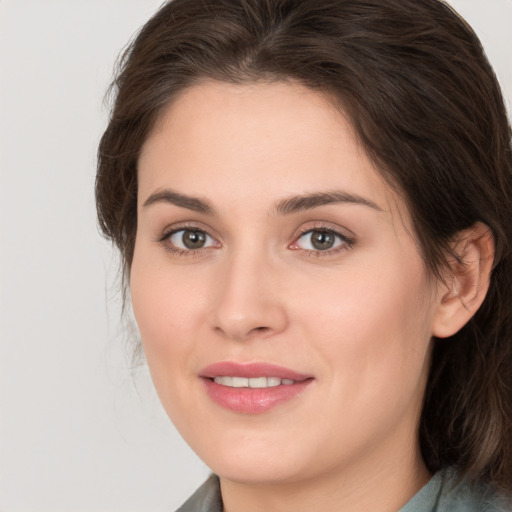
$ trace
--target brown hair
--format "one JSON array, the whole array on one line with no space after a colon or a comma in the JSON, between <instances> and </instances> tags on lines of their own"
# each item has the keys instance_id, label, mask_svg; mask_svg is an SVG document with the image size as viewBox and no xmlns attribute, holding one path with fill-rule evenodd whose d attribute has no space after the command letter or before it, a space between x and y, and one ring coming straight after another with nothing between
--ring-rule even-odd
<instances>
[{"instance_id":1,"label":"brown hair","mask_svg":"<svg viewBox=\"0 0 512 512\"><path fill-rule=\"evenodd\" d=\"M405 197L427 267L439 278L453 253L450 248L457 233L480 221L491 227L495 239L496 253L490 289L482 307L464 328L448 340L436 340L420 427L420 441L425 462L431 471L455 464L462 474L512 492L512 165L511 134L499 86L476 35L456 13L440 0L175 0L164 5L142 29L123 57L114 86L116 97L110 121L100 143L96 190L99 222L104 235L115 243L123 255L125 278L130 269L136 233L137 163L140 149L164 106L190 85L209 79L234 83L261 80L295 80L334 99L350 119L368 153L389 183Z\"/></svg>"}]
</instances>

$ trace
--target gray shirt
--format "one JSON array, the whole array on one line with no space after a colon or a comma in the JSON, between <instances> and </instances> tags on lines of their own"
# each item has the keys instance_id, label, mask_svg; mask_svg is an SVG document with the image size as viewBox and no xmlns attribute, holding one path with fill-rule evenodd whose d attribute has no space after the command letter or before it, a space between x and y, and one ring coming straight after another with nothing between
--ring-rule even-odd
<instances>
[{"instance_id":1,"label":"gray shirt","mask_svg":"<svg viewBox=\"0 0 512 512\"><path fill-rule=\"evenodd\" d=\"M512 503L504 498L497 495L484 486L471 486L466 482L459 482L454 471L448 469L436 473L428 483L405 505L397 512L512 512ZM181 508L175 512L222 512L222 502L218 476L212 475L208 479Z\"/></svg>"}]
</instances>

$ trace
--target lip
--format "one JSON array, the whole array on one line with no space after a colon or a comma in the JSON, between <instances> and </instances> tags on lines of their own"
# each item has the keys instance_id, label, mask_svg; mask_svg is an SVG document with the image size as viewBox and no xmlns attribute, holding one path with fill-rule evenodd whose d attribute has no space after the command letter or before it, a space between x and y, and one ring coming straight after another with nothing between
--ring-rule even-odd
<instances>
[{"instance_id":1,"label":"lip","mask_svg":"<svg viewBox=\"0 0 512 512\"><path fill-rule=\"evenodd\" d=\"M248 363L239 363L226 361L212 364L203 369L199 372L200 377L208 378L212 379L218 376L235 376L249 378L254 378L263 376L270 377L275 377L283 379L289 379L297 381L302 381L313 377L311 375L303 374L284 367L273 364L260 362Z\"/></svg>"},{"instance_id":2,"label":"lip","mask_svg":"<svg viewBox=\"0 0 512 512\"><path fill-rule=\"evenodd\" d=\"M288 368L273 364L260 362L243 364L227 361L213 364L206 367L200 371L199 375L205 386L207 394L211 400L222 407L238 413L253 414L262 413L300 396L314 380L313 376L297 372ZM214 382L213 378L218 376L235 376L249 378L254 378L263 376L295 380L294 384L265 388L235 388L221 385Z\"/></svg>"}]
</instances>

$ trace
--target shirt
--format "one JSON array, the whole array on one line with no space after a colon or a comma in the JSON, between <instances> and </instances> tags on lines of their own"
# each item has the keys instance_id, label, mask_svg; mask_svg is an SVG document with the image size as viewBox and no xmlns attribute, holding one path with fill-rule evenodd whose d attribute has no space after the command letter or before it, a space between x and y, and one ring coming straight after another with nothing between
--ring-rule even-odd
<instances>
[{"instance_id":1,"label":"shirt","mask_svg":"<svg viewBox=\"0 0 512 512\"><path fill-rule=\"evenodd\" d=\"M487 486L472 486L463 481L459 482L455 471L451 469L446 469L435 474L429 482L402 508L397 512L512 512L512 502L490 491ZM219 479L216 475L211 475L208 479L177 512L223 512L222 502Z\"/></svg>"}]
</instances>

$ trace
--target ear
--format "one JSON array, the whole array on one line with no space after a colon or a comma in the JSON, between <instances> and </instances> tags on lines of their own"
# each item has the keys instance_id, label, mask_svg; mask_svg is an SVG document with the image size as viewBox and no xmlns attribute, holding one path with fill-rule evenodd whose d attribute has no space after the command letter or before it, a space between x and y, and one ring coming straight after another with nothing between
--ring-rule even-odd
<instances>
[{"instance_id":1,"label":"ear","mask_svg":"<svg viewBox=\"0 0 512 512\"><path fill-rule=\"evenodd\" d=\"M450 272L444 283L439 283L437 308L433 319L432 334L437 337L444 338L451 336L460 330L470 319L475 313L483 302L489 288L491 271L493 266L495 246L493 236L489 227L479 222L470 228L459 233L453 247L458 256L459 260L450 263Z\"/></svg>"}]
</instances>

